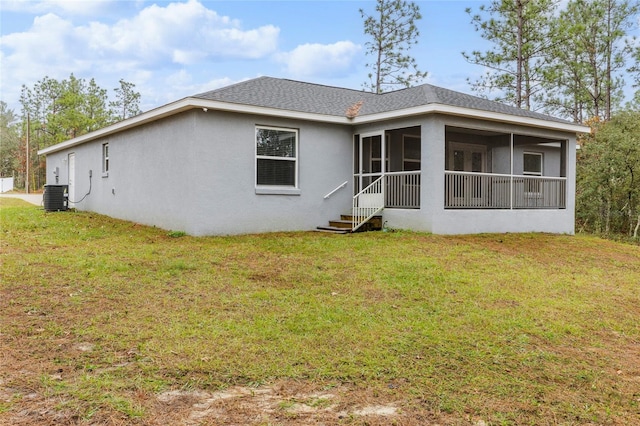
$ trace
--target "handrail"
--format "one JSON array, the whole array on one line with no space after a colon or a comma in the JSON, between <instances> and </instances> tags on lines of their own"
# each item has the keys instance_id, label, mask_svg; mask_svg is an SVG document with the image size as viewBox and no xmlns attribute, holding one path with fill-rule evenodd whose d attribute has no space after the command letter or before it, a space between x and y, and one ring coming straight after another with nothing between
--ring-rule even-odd
<instances>
[{"instance_id":1,"label":"handrail","mask_svg":"<svg viewBox=\"0 0 640 426\"><path fill-rule=\"evenodd\" d=\"M325 194L324 199L327 199L331 197L334 193L348 185L348 181L345 181L326 195Z\"/></svg>"},{"instance_id":2,"label":"handrail","mask_svg":"<svg viewBox=\"0 0 640 426\"><path fill-rule=\"evenodd\" d=\"M369 185L353 197L352 214L352 232L356 231L360 227L384 208L384 185L382 183L386 176L383 174ZM373 198L373 201L369 200L367 202L372 204L363 207L360 199L363 195L375 195L380 196ZM375 201L379 198L378 202Z\"/></svg>"}]
</instances>

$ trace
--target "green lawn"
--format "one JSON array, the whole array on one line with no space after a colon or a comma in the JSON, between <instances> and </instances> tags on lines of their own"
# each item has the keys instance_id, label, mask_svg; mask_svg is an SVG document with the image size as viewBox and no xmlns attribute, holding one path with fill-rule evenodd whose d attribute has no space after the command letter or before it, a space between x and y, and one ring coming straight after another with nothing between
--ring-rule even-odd
<instances>
[{"instance_id":1,"label":"green lawn","mask_svg":"<svg viewBox=\"0 0 640 426\"><path fill-rule=\"evenodd\" d=\"M337 401L316 403L323 409L311 414L292 411L291 398L251 424L307 424L315 419L330 424L422 424L425 418L441 424L473 424L481 419L487 424L640 424L640 247L586 236L531 234L440 236L409 232L384 232L335 235L307 232L196 238L83 212L46 213L19 200L0 199L1 228L0 255L0 424L61 418L89 424L161 424L165 413L156 396L173 389L210 392L241 386L256 390L278 383L303 385L316 390L341 389ZM343 414L365 399L398 407L396 416L376 418ZM213 417L202 424L218 424Z\"/></svg>"}]
</instances>

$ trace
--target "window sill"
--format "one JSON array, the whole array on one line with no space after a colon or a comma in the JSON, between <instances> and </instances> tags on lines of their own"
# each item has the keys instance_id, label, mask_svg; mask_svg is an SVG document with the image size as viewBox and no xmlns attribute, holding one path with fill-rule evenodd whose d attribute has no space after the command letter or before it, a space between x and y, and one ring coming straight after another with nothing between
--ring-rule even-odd
<instances>
[{"instance_id":1,"label":"window sill","mask_svg":"<svg viewBox=\"0 0 640 426\"><path fill-rule=\"evenodd\" d=\"M101 177L103 178L107 178L109 177L109 173L108 172L106 173L102 173Z\"/></svg>"},{"instance_id":2,"label":"window sill","mask_svg":"<svg viewBox=\"0 0 640 426\"><path fill-rule=\"evenodd\" d=\"M297 196L301 195L301 190L297 188L278 188L270 187L272 188L263 187L259 187L254 190L257 195L284 195Z\"/></svg>"}]
</instances>

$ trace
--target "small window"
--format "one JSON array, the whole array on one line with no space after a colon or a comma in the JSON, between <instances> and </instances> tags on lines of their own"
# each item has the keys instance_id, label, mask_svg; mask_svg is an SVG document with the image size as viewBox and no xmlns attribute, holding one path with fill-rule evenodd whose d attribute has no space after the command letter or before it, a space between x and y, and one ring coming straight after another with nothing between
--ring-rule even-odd
<instances>
[{"instance_id":1,"label":"small window","mask_svg":"<svg viewBox=\"0 0 640 426\"><path fill-rule=\"evenodd\" d=\"M109 170L109 145L108 143L104 143L103 145L102 143L102 173L104 174L108 174Z\"/></svg>"},{"instance_id":2,"label":"small window","mask_svg":"<svg viewBox=\"0 0 640 426\"><path fill-rule=\"evenodd\" d=\"M542 176L543 153L535 153L525 152L523 158L523 174L526 175Z\"/></svg>"},{"instance_id":3,"label":"small window","mask_svg":"<svg viewBox=\"0 0 640 426\"><path fill-rule=\"evenodd\" d=\"M297 171L298 131L294 129L263 127L256 127L256 186L263 186L288 187L297 188Z\"/></svg>"}]
</instances>

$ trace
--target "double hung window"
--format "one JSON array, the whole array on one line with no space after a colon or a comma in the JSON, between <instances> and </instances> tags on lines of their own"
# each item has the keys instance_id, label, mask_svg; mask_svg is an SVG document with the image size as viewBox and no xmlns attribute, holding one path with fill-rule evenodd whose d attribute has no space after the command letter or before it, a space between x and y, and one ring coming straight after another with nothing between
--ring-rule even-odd
<instances>
[{"instance_id":1,"label":"double hung window","mask_svg":"<svg viewBox=\"0 0 640 426\"><path fill-rule=\"evenodd\" d=\"M262 127L260 126L256 128L256 186L261 187L281 187L298 188L298 131L295 129L291 129L271 127Z\"/></svg>"},{"instance_id":2,"label":"double hung window","mask_svg":"<svg viewBox=\"0 0 640 426\"><path fill-rule=\"evenodd\" d=\"M109 143L103 143L102 146L102 174L104 175L108 175L109 171Z\"/></svg>"}]
</instances>

